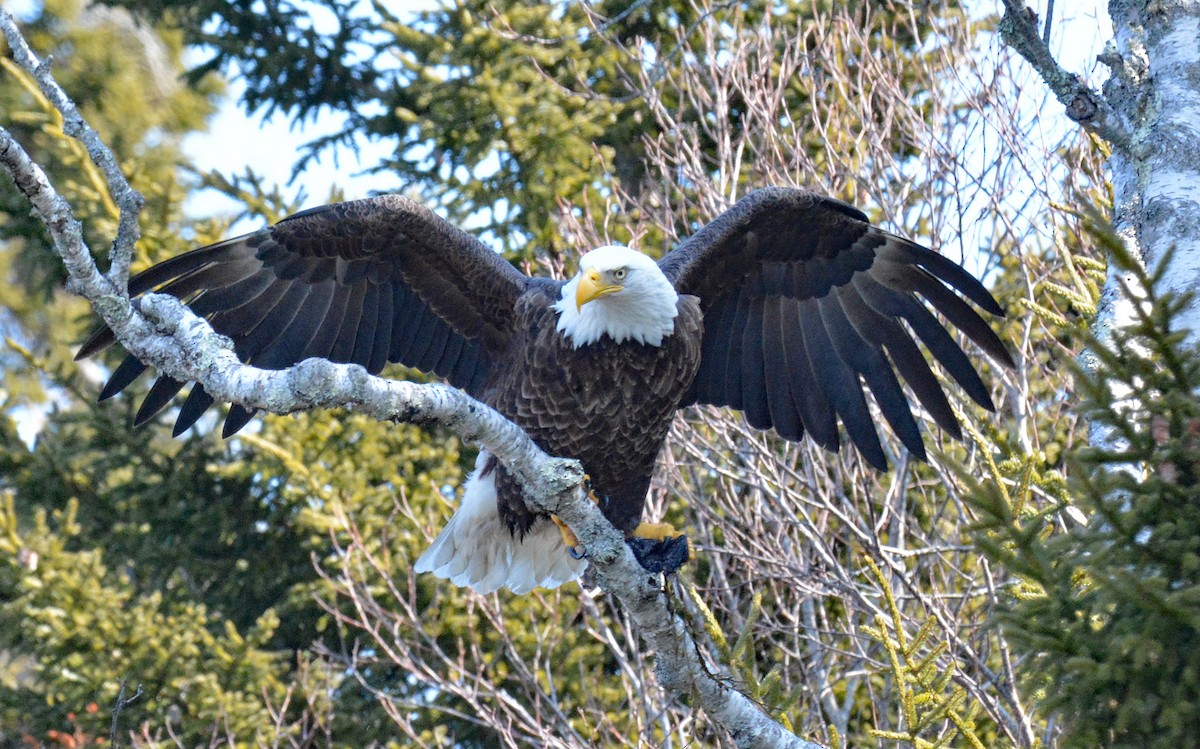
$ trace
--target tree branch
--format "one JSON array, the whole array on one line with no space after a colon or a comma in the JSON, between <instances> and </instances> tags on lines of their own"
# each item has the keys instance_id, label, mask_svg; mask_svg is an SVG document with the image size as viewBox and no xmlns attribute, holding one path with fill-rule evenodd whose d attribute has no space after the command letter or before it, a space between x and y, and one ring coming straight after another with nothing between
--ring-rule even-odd
<instances>
[{"instance_id":1,"label":"tree branch","mask_svg":"<svg viewBox=\"0 0 1200 749\"><path fill-rule=\"evenodd\" d=\"M99 272L83 239L82 227L42 170L4 127L0 127L0 162L46 225L69 274L68 289L88 299L128 352L177 380L199 382L215 398L278 414L318 408L342 407L384 420L443 425L465 439L480 442L522 482L528 502L539 511L555 513L569 525L587 549L599 586L620 601L657 657L656 671L664 687L692 696L714 723L726 729L739 747L821 749L785 730L747 697L713 676L702 661L696 644L681 619L669 609L660 577L641 568L617 531L582 490L583 471L577 461L548 456L521 429L494 410L454 388L388 380L368 374L363 367L310 359L284 370L264 370L241 364L230 343L173 296L152 293L131 302L127 295L128 256L137 237L137 216L143 199L128 185L113 155L51 76L48 62L40 62L25 42L11 14L0 8L0 26L18 64L27 71L66 120L65 131L83 142L123 211L114 245L113 268L107 277Z\"/></svg>"},{"instance_id":2,"label":"tree branch","mask_svg":"<svg viewBox=\"0 0 1200 749\"><path fill-rule=\"evenodd\" d=\"M999 26L1001 38L1031 64L1065 108L1068 117L1113 145L1122 148L1128 147L1132 131L1130 125L1104 97L1084 84L1076 74L1067 71L1059 65L1049 50L1048 41L1039 35L1036 13L1022 4L1021 0L1004 0L1005 12Z\"/></svg>"},{"instance_id":3,"label":"tree branch","mask_svg":"<svg viewBox=\"0 0 1200 749\"><path fill-rule=\"evenodd\" d=\"M145 200L124 178L115 156L93 128L85 120L74 103L65 93L50 74L51 58L39 61L19 32L11 16L4 10L3 31L15 62L31 74L43 94L63 116L63 132L81 142L92 160L106 177L109 192L119 209L118 232L111 250L108 279L119 293L125 293L133 247L140 236L138 216Z\"/></svg>"}]
</instances>

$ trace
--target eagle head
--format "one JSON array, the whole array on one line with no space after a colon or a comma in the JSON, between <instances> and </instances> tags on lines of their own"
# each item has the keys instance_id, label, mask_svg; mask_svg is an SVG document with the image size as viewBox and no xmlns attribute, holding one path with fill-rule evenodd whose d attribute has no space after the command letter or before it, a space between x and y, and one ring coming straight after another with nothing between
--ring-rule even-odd
<instances>
[{"instance_id":1,"label":"eagle head","mask_svg":"<svg viewBox=\"0 0 1200 749\"><path fill-rule=\"evenodd\" d=\"M607 246L593 250L582 257L579 272L562 289L561 297L554 306L559 314L557 330L570 338L575 349L593 343L606 335L619 344L628 340L659 347L665 337L673 332L677 309L678 294L655 261L640 252L622 246Z\"/></svg>"}]
</instances>

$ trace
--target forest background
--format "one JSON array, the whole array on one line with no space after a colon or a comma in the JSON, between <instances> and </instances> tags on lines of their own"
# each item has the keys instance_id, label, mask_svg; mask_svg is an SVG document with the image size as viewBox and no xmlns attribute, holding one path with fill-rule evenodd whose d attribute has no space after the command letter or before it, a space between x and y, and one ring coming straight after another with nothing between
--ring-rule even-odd
<instances>
[{"instance_id":1,"label":"forest background","mask_svg":"<svg viewBox=\"0 0 1200 749\"><path fill-rule=\"evenodd\" d=\"M1014 373L983 365L1000 412L993 416L955 399L969 426L963 443L929 431L931 462L915 464L889 435L893 474L875 474L848 449L835 456L749 429L737 414L695 409L679 417L652 492L652 512L690 530L701 554L669 590L715 664L780 722L813 741L840 746L1189 746L1196 697L1196 521L1185 516L1191 472L1194 364L1170 329L1171 298L1135 332L1142 349L1114 340L1104 379L1157 383L1145 414L1118 413L1102 381L1074 369L1115 241L1097 218L1110 209L1100 142L1046 119L1042 85L1002 47L987 8L876 2L767 4L466 2L401 16L386 4L163 2L54 0L22 10L23 29L147 199L136 263L144 265L311 205L354 196L336 176L304 196L254 171L221 172L182 144L212 116L232 79L248 112L322 130L286 167L357 162L375 188L413 193L533 271L563 274L581 249L616 240L658 253L756 185L793 184L852 201L885 227L923 240L982 275L1010 314L999 326L1021 365ZM85 304L62 290L64 271L22 194L0 184L0 367L0 744L547 746L724 744L729 739L682 695L665 693L620 606L580 585L527 596L475 596L409 570L454 505L454 490L474 454L449 433L328 412L262 419L258 429L224 442L210 420L172 440L169 417L132 430L138 397L95 403L106 366L70 361L93 321ZM107 248L117 214L100 178L26 75L6 59L0 74L0 114L84 219L92 248ZM1087 449L1082 418L1129 425L1131 440L1157 468L1132 502L1092 469L1115 458ZM1139 556L1135 536L1160 526L1169 542ZM214 191L235 201L236 211L194 199ZM1076 33L1065 18L1054 29L1059 39Z\"/></svg>"}]
</instances>

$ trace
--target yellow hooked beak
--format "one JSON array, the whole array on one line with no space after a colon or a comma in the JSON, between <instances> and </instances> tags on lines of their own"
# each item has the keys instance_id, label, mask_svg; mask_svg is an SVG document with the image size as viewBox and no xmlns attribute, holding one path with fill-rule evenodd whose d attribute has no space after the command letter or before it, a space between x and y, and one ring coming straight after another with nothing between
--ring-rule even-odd
<instances>
[{"instance_id":1,"label":"yellow hooked beak","mask_svg":"<svg viewBox=\"0 0 1200 749\"><path fill-rule=\"evenodd\" d=\"M595 269L590 269L584 273L577 288L576 296L577 310L585 304L599 297L619 291L624 287L619 284L606 284L602 282L600 272Z\"/></svg>"}]
</instances>

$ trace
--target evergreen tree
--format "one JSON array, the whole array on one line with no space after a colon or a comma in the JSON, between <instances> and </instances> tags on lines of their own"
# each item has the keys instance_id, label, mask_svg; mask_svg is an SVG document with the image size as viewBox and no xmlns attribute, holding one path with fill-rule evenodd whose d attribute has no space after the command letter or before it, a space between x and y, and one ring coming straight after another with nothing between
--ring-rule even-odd
<instances>
[{"instance_id":1,"label":"evergreen tree","mask_svg":"<svg viewBox=\"0 0 1200 749\"><path fill-rule=\"evenodd\" d=\"M1143 271L1110 230L1095 225L1092 232L1122 271L1132 274L1136 285L1127 292L1144 300L1137 323L1114 333L1109 343L1091 339L1089 349L1101 366L1093 371L1076 371L1076 385L1093 428L1112 428L1119 437L1118 449L1082 445L1072 452L1069 484L1046 482L1032 465L1014 492L995 484L980 490L977 502L987 519L983 541L992 556L1023 578L1001 619L1014 644L1030 661L1025 673L1029 687L1044 693L1044 710L1061 713L1066 724L1062 747L1194 747L1200 744L1192 719L1200 702L1200 524L1193 507L1200 485L1200 355L1172 322L1192 301L1191 297L1157 293L1168 258L1154 272ZM1037 512L1031 494L1051 490L1060 502Z\"/></svg>"},{"instance_id":2,"label":"evergreen tree","mask_svg":"<svg viewBox=\"0 0 1200 749\"><path fill-rule=\"evenodd\" d=\"M63 512L36 512L31 520L19 520L12 491L2 490L0 494L0 644L6 667L0 675L0 745L39 744L76 731L93 739L108 739L115 706L127 699L119 731L134 730L148 719L157 727L167 724L185 741L204 741L222 723L231 735L274 740L268 703L282 704L287 670L284 654L265 647L279 621L270 611L242 630L194 600L171 604L162 593L137 594L132 581L138 569L109 569L101 550L72 551L69 547L86 544L75 514L80 503L73 500Z\"/></svg>"}]
</instances>

